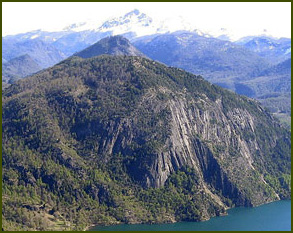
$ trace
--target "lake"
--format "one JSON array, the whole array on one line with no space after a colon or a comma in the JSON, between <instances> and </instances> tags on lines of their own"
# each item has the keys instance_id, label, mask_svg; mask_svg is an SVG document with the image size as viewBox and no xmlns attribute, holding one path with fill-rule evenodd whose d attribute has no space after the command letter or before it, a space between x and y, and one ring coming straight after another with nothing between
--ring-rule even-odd
<instances>
[{"instance_id":1,"label":"lake","mask_svg":"<svg viewBox=\"0 0 293 233\"><path fill-rule=\"evenodd\" d=\"M202 222L182 222L170 224L152 224L154 225L142 224L129 225L125 224L104 227L98 226L93 228L89 231L238 231L291 231L291 200L283 200L281 201L274 202L257 207L251 208L239 207L228 210L228 215L226 216L212 218L208 221Z\"/></svg>"}]
</instances>

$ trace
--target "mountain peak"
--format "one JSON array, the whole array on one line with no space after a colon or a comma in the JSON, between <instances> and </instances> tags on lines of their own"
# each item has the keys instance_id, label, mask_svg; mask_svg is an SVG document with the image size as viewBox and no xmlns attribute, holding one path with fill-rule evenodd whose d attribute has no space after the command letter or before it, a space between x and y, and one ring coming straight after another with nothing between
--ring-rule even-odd
<instances>
[{"instance_id":1,"label":"mountain peak","mask_svg":"<svg viewBox=\"0 0 293 233\"><path fill-rule=\"evenodd\" d=\"M31 222L25 221L21 224L15 221L23 216L22 212L40 217L58 207L54 214L58 221L60 216L74 227L78 227L75 220L75 212L85 213L82 220L89 226L100 222L100 218L108 221L126 223L170 222L170 218L180 221L196 221L205 220L213 216L223 214L227 208L234 206L254 206L280 199L290 198L291 156L291 134L280 127L279 123L256 102L250 99L240 96L209 83L200 77L141 57L117 56L100 56L92 59L67 60L47 70L15 84L3 92L2 114L3 142L3 183L4 209L5 230L12 230L8 224L19 224L17 229L26 229L32 226ZM10 200L15 196L31 192L32 186L35 191L33 196L28 195L28 207L24 207L22 199ZM52 222L37 229L49 230L59 223ZM120 37L109 37L107 41L121 42L126 41ZM10 210L16 207L19 212L16 219ZM99 219L87 217L99 213ZM32 207L41 211L29 212ZM95 207L88 209L88 203ZM119 212L113 211L114 206ZM20 194L18 186L22 188Z\"/></svg>"},{"instance_id":2,"label":"mountain peak","mask_svg":"<svg viewBox=\"0 0 293 233\"><path fill-rule=\"evenodd\" d=\"M101 55L103 54L116 55L138 56L142 56L145 57L145 55L135 48L129 41L129 40L123 37L124 36L113 36L107 37L99 41L93 45L73 55L84 58L88 58Z\"/></svg>"},{"instance_id":3,"label":"mountain peak","mask_svg":"<svg viewBox=\"0 0 293 233\"><path fill-rule=\"evenodd\" d=\"M132 16L133 15L138 15L142 13L137 9L134 9L134 10L126 14L125 15L124 17Z\"/></svg>"},{"instance_id":4,"label":"mountain peak","mask_svg":"<svg viewBox=\"0 0 293 233\"><path fill-rule=\"evenodd\" d=\"M140 11L136 9L132 11L127 13L123 16L121 16L117 18L113 18L103 23L97 30L100 31L112 31L114 35L115 34L121 34L126 32L133 31L133 28L137 28L146 27L150 26L153 20L145 14L140 12Z\"/></svg>"}]
</instances>

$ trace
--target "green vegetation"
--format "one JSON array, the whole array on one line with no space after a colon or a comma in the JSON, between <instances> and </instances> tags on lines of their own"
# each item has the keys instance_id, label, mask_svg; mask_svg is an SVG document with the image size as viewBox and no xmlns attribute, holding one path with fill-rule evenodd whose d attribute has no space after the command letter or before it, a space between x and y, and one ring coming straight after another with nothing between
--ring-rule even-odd
<instances>
[{"instance_id":1,"label":"green vegetation","mask_svg":"<svg viewBox=\"0 0 293 233\"><path fill-rule=\"evenodd\" d=\"M151 223L181 221L200 221L225 212L225 206L260 204L274 199L272 189L283 198L288 198L290 193L291 140L290 133L281 127L277 121L273 118L254 101L226 91L205 81L200 77L175 68L169 68L163 65L141 57L111 56L106 55L88 59L72 57L47 70L12 85L3 92L3 102L2 169L3 230L81 230L93 224L144 223ZM227 144L205 139L199 132L191 131L190 141L195 155L192 159L184 156L185 151L174 154L170 161L165 162L164 172L168 171L164 185L156 185L159 172L158 157L171 154L174 132L171 103L176 107L179 99L186 102L185 108L194 115L202 115L215 107L216 100L222 117L229 120L229 126L236 135ZM253 165L257 171L247 168L246 161L238 150L240 142L233 140L237 136L248 144L253 152ZM219 118L211 118L206 121L209 130L224 130L227 125ZM244 131L238 119L242 113L247 113L251 118L255 127L255 132L246 127ZM257 189L261 196L268 199L257 199L254 194ZM269 185L260 182L262 175ZM257 143L259 151L252 147L253 143ZM176 128L180 136L184 134Z\"/></svg>"}]
</instances>

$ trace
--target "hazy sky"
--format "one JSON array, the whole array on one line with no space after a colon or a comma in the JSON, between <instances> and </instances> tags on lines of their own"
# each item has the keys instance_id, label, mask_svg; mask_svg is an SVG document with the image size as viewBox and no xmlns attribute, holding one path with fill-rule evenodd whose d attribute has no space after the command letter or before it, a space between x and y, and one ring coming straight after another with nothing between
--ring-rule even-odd
<instances>
[{"instance_id":1,"label":"hazy sky","mask_svg":"<svg viewBox=\"0 0 293 233\"><path fill-rule=\"evenodd\" d=\"M136 8L142 12L155 19L163 19L175 16L181 16L200 29L214 30L216 28L227 28L232 30L236 33L241 33L245 35L266 29L272 35L276 37L291 37L291 2L264 2L258 3L254 2L250 3L245 2L223 3L211 3L187 2L183 3L149 2L122 3L112 2L39 2L2 2L2 36L14 34L39 29L50 31L59 30L73 23L85 21L88 19L95 19L98 23L110 18L120 16Z\"/></svg>"}]
</instances>

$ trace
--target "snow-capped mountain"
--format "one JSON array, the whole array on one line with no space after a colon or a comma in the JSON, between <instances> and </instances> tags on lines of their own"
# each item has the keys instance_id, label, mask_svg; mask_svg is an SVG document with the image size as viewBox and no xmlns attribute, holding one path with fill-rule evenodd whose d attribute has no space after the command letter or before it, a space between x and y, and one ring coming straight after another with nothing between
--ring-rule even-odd
<instances>
[{"instance_id":1,"label":"snow-capped mountain","mask_svg":"<svg viewBox=\"0 0 293 233\"><path fill-rule=\"evenodd\" d=\"M38 30L11 36L2 37L2 62L7 62L14 58L27 54L42 68L53 65L61 60L89 47L106 37L117 35L121 35L129 40L138 49L151 58L172 66L183 68L196 74L203 74L205 78L222 86L251 97L264 95L263 89L269 92L282 92L291 80L291 71L288 75L276 76L285 66L291 64L291 38L278 39L268 35L266 30L260 33L245 35L241 31L223 27L218 29L197 27L200 22L191 22L180 16L159 20L152 18L136 9L121 16L106 19L90 20L83 22L75 22L59 31L51 32ZM254 77L261 74L260 78L254 81ZM263 75L269 78L263 83ZM270 85L277 80L278 85ZM263 70L268 70L266 74L262 74ZM259 36L264 32L266 36ZM240 40L240 36L246 36ZM269 68L274 65L272 69Z\"/></svg>"},{"instance_id":2,"label":"snow-capped mountain","mask_svg":"<svg viewBox=\"0 0 293 233\"><path fill-rule=\"evenodd\" d=\"M2 42L8 43L9 45L30 40L34 40L37 39L53 46L67 57L95 43L101 39L113 35L122 35L132 41L144 36L152 36L160 34L172 33L176 31L184 31L191 32L200 36L209 38L213 37L222 40L235 41L239 39L239 34L235 34L233 30L227 28L211 29L204 29L196 27L196 22L190 22L183 18L185 17L176 16L162 20L154 19L136 9L121 16L110 18L106 20L100 19L100 21L94 20L89 20L85 22L76 22L64 28L60 31L53 32L49 32L41 30L37 30L29 32L2 38ZM286 47L287 53L291 55L290 47ZM8 58L3 57L6 61L12 58Z\"/></svg>"},{"instance_id":3,"label":"snow-capped mountain","mask_svg":"<svg viewBox=\"0 0 293 233\"><path fill-rule=\"evenodd\" d=\"M138 36L142 36L157 33L157 28L156 23L153 23L153 19L149 17L145 14L136 9L128 13L123 16L109 20L105 22L99 27L94 31L103 32L111 31L114 35L122 34L130 32L134 32Z\"/></svg>"},{"instance_id":4,"label":"snow-capped mountain","mask_svg":"<svg viewBox=\"0 0 293 233\"><path fill-rule=\"evenodd\" d=\"M75 23L64 28L63 31L81 32L85 31L100 32L100 33L111 32L112 35L124 34L132 32L137 36L141 36L153 34L157 33L161 31L159 26L160 22L156 22L150 17L136 9L130 12L129 12L122 16L109 19L101 23L97 22L93 20L90 20L86 22ZM165 32L167 31L162 31Z\"/></svg>"},{"instance_id":5,"label":"snow-capped mountain","mask_svg":"<svg viewBox=\"0 0 293 233\"><path fill-rule=\"evenodd\" d=\"M79 42L81 41L86 45L90 45L102 38L98 34L105 36L114 35L123 35L130 39L138 37L157 34L170 33L177 31L187 31L196 33L201 36L208 37L214 37L223 40L235 41L238 40L240 35L235 34L232 29L224 28L214 29L198 28L192 21L192 23L188 21L181 16L176 16L159 21L154 19L137 9L136 9L121 16L98 21L96 20L88 20L84 22L75 22L72 24L67 26L60 31L53 32L49 32L41 30L37 30L12 36L3 37L15 40L20 41L38 38L43 41L50 43L54 43L61 39L63 45L64 38L69 38L73 41L78 38Z\"/></svg>"},{"instance_id":6,"label":"snow-capped mountain","mask_svg":"<svg viewBox=\"0 0 293 233\"><path fill-rule=\"evenodd\" d=\"M160 21L156 20L141 12L137 9L134 10L122 16L109 19L99 24L96 21L90 20L86 22L75 23L63 29L65 31L79 32L88 31L103 33L107 32L113 34L111 35L131 34L136 37L156 34L160 33L169 33L180 30L190 31L194 31L196 29L192 25L181 17L177 17L169 18Z\"/></svg>"}]
</instances>

